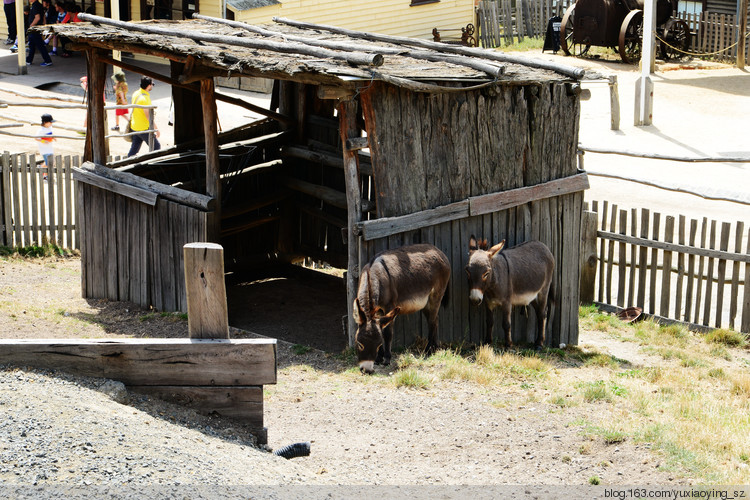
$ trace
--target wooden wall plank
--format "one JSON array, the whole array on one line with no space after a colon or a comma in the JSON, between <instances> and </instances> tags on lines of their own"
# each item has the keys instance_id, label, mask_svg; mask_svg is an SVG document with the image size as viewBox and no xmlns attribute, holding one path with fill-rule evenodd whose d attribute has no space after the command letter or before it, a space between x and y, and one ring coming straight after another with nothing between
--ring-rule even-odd
<instances>
[{"instance_id":1,"label":"wooden wall plank","mask_svg":"<svg viewBox=\"0 0 750 500\"><path fill-rule=\"evenodd\" d=\"M674 313L672 317L679 319L682 315L683 293L683 282L685 267L685 255L679 251L676 256L677 260L677 271L675 295ZM679 217L678 230L678 241L681 246L685 244L686 229L685 226L686 220L685 216L681 215Z\"/></svg>"},{"instance_id":2,"label":"wooden wall plank","mask_svg":"<svg viewBox=\"0 0 750 500\"><path fill-rule=\"evenodd\" d=\"M628 285L628 296L626 303L630 305L636 305L637 298L636 293L636 284L638 273L637 259L639 254L638 249L636 245L632 245L630 249L630 265ZM631 211L631 223L630 232L632 236L638 236L638 210L634 208Z\"/></svg>"},{"instance_id":3,"label":"wooden wall plank","mask_svg":"<svg viewBox=\"0 0 750 500\"><path fill-rule=\"evenodd\" d=\"M65 236L66 234L65 243L66 247L71 249L80 248L76 241L74 244L73 237L74 222L73 209L74 201L72 197L72 188L73 184L72 179L72 175L71 156L65 156L63 162L63 169L65 192Z\"/></svg>"},{"instance_id":4,"label":"wooden wall plank","mask_svg":"<svg viewBox=\"0 0 750 500\"><path fill-rule=\"evenodd\" d=\"M618 280L617 303L618 307L625 307L625 290L626 282L627 260L627 247L623 241L618 246L618 258L619 262L618 269ZM620 210L619 215L619 221L618 232L623 235L626 233L628 212L625 210Z\"/></svg>"},{"instance_id":5,"label":"wooden wall plank","mask_svg":"<svg viewBox=\"0 0 750 500\"><path fill-rule=\"evenodd\" d=\"M601 239L599 249L599 280L598 301L604 303L604 294L606 286L605 275L605 264L606 260L605 255L606 243L606 239ZM608 215L609 203L606 199L603 203L600 217L601 223L601 231L607 231L607 221Z\"/></svg>"},{"instance_id":6,"label":"wooden wall plank","mask_svg":"<svg viewBox=\"0 0 750 500\"><path fill-rule=\"evenodd\" d=\"M40 173L36 166L31 166L29 173L29 191L24 198L25 204L30 206L31 241L39 245L48 240L46 231L41 231L42 223L39 214L39 204L44 198L44 182ZM52 239L50 243L55 242Z\"/></svg>"},{"instance_id":7,"label":"wooden wall plank","mask_svg":"<svg viewBox=\"0 0 750 500\"><path fill-rule=\"evenodd\" d=\"M15 246L23 246L22 227L22 216L20 198L22 191L21 184L21 179L22 165L26 166L27 160L27 156L24 154L20 155L14 155L11 170L13 201L13 210L12 214L15 238L14 243Z\"/></svg>"},{"instance_id":8,"label":"wooden wall plank","mask_svg":"<svg viewBox=\"0 0 750 500\"><path fill-rule=\"evenodd\" d=\"M742 318L740 330L744 332L750 332L750 264L745 263L744 291L742 303ZM748 229L746 254L750 255L750 229Z\"/></svg>"},{"instance_id":9,"label":"wooden wall plank","mask_svg":"<svg viewBox=\"0 0 750 500\"><path fill-rule=\"evenodd\" d=\"M607 277L606 294L606 303L613 304L612 293L614 287L612 282L613 276L614 254L614 247L615 243L613 240L609 240L607 255L607 268L606 273ZM614 232L616 229L616 224L618 212L618 208L616 204L613 204L611 208L610 221L609 228L610 232Z\"/></svg>"},{"instance_id":10,"label":"wooden wall plank","mask_svg":"<svg viewBox=\"0 0 750 500\"><path fill-rule=\"evenodd\" d=\"M23 246L27 246L32 244L31 237L31 229L29 209L29 204L26 202L29 189L29 182L28 178L31 172L36 168L31 165L35 166L36 160L34 155L28 156L28 161L22 161L26 159L24 155L22 157L20 181L20 190L19 197L22 203L21 212L16 215L20 215L21 223L23 230Z\"/></svg>"},{"instance_id":11,"label":"wooden wall plank","mask_svg":"<svg viewBox=\"0 0 750 500\"><path fill-rule=\"evenodd\" d=\"M686 280L687 282L687 286L685 294L685 303L684 314L682 317L684 321L689 322L690 320L694 302L693 298L696 279L695 272L695 256L691 254L688 257L688 267ZM688 245L695 248L698 221L691 218L690 226Z\"/></svg>"}]
</instances>

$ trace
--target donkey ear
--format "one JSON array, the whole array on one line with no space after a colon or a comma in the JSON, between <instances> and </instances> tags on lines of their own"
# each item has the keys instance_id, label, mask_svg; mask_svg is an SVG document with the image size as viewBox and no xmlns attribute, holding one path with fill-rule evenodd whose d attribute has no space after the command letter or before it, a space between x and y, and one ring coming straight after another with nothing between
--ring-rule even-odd
<instances>
[{"instance_id":1,"label":"donkey ear","mask_svg":"<svg viewBox=\"0 0 750 500\"><path fill-rule=\"evenodd\" d=\"M479 243L479 248L486 250L489 248L488 241L487 239L482 239Z\"/></svg>"},{"instance_id":2,"label":"donkey ear","mask_svg":"<svg viewBox=\"0 0 750 500\"><path fill-rule=\"evenodd\" d=\"M507 240L502 240L501 242L491 248L488 253L490 258L494 257L494 255L504 248L506 241Z\"/></svg>"},{"instance_id":3,"label":"donkey ear","mask_svg":"<svg viewBox=\"0 0 750 500\"><path fill-rule=\"evenodd\" d=\"M365 322L365 316L364 312L360 306L359 302L356 297L353 303L353 316L358 325L363 325Z\"/></svg>"},{"instance_id":4,"label":"donkey ear","mask_svg":"<svg viewBox=\"0 0 750 500\"><path fill-rule=\"evenodd\" d=\"M381 317L380 324L381 328L386 328L396 317L400 312L400 307L397 306L387 314Z\"/></svg>"},{"instance_id":5,"label":"donkey ear","mask_svg":"<svg viewBox=\"0 0 750 500\"><path fill-rule=\"evenodd\" d=\"M469 251L472 252L477 250L478 248L477 241L474 235L470 235L469 246Z\"/></svg>"}]
</instances>

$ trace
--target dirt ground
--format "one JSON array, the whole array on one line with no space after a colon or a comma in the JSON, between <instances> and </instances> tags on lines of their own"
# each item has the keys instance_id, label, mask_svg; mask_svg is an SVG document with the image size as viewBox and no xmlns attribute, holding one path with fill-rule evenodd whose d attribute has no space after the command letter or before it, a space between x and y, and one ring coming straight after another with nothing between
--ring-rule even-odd
<instances>
[{"instance_id":1,"label":"dirt ground","mask_svg":"<svg viewBox=\"0 0 750 500\"><path fill-rule=\"evenodd\" d=\"M646 444L627 441L611 445L586 433L577 421L611 421L623 410L615 404L602 403L562 408L542 402L546 387L531 380L519 385L484 386L469 382L437 381L427 390L397 388L357 373L353 363L325 351L295 349L290 342L279 341L279 384L265 387L265 415L270 447L277 448L294 442L311 441L312 456L293 461L326 483L355 484L585 484L595 475L605 484L686 484L692 482L682 471L665 466L664 459ZM186 336L187 323L174 315L158 315L126 303L80 299L80 259L75 258L28 260L0 260L0 338L151 337ZM581 332L582 344L592 340L608 347L615 356L627 356L634 367L645 361L636 353L619 353L617 344L594 332ZM584 369L562 364L555 369L556 377L585 380L596 376L596 368ZM307 326L307 318L285 318L284 324Z\"/></svg>"}]
</instances>

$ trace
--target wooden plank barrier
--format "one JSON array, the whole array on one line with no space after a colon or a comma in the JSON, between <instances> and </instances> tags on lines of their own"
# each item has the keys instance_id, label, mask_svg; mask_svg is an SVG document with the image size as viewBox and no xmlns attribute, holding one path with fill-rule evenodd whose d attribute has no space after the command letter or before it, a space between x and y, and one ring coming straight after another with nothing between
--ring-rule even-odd
<instances>
[{"instance_id":1,"label":"wooden plank barrier","mask_svg":"<svg viewBox=\"0 0 750 500\"><path fill-rule=\"evenodd\" d=\"M660 319L683 322L699 329L716 328L729 328L750 334L750 230L746 233L744 221L734 223L689 219L684 216L666 216L664 226L660 223L663 214L651 213L645 209L628 211L619 209L616 205L594 202L592 208L597 211L600 229L596 232L597 242L587 245L599 251L597 272L586 272L587 266L582 264L581 290L591 287L599 305L618 308L638 306L646 313Z\"/></svg>"}]
</instances>

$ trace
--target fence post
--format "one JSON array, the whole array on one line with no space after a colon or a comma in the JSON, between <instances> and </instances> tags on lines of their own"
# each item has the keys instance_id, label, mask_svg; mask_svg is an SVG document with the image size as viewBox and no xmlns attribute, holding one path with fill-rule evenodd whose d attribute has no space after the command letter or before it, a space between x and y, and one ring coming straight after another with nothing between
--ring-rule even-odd
<instances>
[{"instance_id":1,"label":"fence post","mask_svg":"<svg viewBox=\"0 0 750 500\"><path fill-rule=\"evenodd\" d=\"M580 301L583 304L590 304L594 302L595 288L595 283L597 268L597 251L596 247L597 239L597 228L598 218L596 212L586 211L583 214L581 237L581 254Z\"/></svg>"},{"instance_id":2,"label":"fence post","mask_svg":"<svg viewBox=\"0 0 750 500\"><path fill-rule=\"evenodd\" d=\"M0 165L0 223L3 227L3 230L0 234L0 243L5 246L12 246L12 236L11 229L12 229L10 213L10 177L9 173L10 163L10 152L4 151L2 158L2 162Z\"/></svg>"},{"instance_id":3,"label":"fence post","mask_svg":"<svg viewBox=\"0 0 750 500\"><path fill-rule=\"evenodd\" d=\"M154 109L150 108L148 111L149 115L149 137L148 141L149 151L154 151L154 142L155 137L154 127Z\"/></svg>"},{"instance_id":4,"label":"fence post","mask_svg":"<svg viewBox=\"0 0 750 500\"><path fill-rule=\"evenodd\" d=\"M610 102L611 108L611 130L619 130L620 120L620 107L619 98L618 79L617 75L610 75L609 78Z\"/></svg>"},{"instance_id":5,"label":"fence post","mask_svg":"<svg viewBox=\"0 0 750 500\"><path fill-rule=\"evenodd\" d=\"M222 246L214 243L199 242L186 244L183 248L185 281L188 310L188 329L190 338L229 338L228 321L228 314L224 276L224 254Z\"/></svg>"},{"instance_id":6,"label":"fence post","mask_svg":"<svg viewBox=\"0 0 750 500\"><path fill-rule=\"evenodd\" d=\"M747 30L747 22L748 0L740 0L740 5L738 13L739 17L737 25L737 38L738 42L737 53L736 66L741 69L744 69L745 65L745 55L746 41L745 34Z\"/></svg>"}]
</instances>

